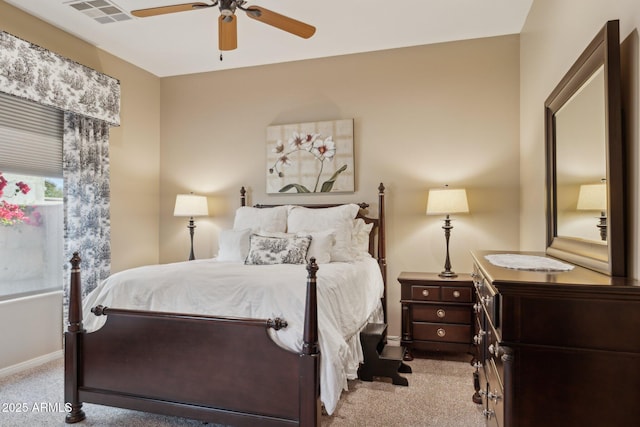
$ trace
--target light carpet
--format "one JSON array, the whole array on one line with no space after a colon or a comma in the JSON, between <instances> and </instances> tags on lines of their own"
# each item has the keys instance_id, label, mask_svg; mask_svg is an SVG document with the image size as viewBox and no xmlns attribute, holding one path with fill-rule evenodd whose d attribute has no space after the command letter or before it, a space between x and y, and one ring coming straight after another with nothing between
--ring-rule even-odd
<instances>
[{"instance_id":1,"label":"light carpet","mask_svg":"<svg viewBox=\"0 0 640 427\"><path fill-rule=\"evenodd\" d=\"M408 363L413 369L413 374L402 374L409 379L409 387L395 386L385 379L372 382L349 381L349 390L343 393L336 410L332 416L322 415L322 426L341 427L384 427L397 426L420 427L480 427L485 425L481 406L472 402L473 387L472 376L473 369L467 361L416 359ZM63 360L59 359L29 370L18 373L0 380L0 427L24 426L64 426L63 367ZM202 427L204 423L200 421L152 414L85 403L83 409L88 417L75 426L101 426L154 427L179 426Z\"/></svg>"}]
</instances>

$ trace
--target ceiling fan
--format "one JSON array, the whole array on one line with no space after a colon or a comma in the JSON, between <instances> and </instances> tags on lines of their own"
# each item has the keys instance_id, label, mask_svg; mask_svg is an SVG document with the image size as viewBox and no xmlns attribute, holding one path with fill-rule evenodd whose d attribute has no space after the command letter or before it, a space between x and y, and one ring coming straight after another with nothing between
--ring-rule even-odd
<instances>
[{"instance_id":1,"label":"ceiling fan","mask_svg":"<svg viewBox=\"0 0 640 427\"><path fill-rule=\"evenodd\" d=\"M158 15L213 7L218 6L220 11L220 15L218 19L219 47L220 51L225 51L232 50L237 48L237 26L235 12L237 8L244 11L249 17L282 30L306 39L311 37L315 32L315 27L305 23L269 10L259 6L251 6L245 7L247 0L214 0L212 4L198 2L181 4L142 9L132 11L131 14L137 17L148 17Z\"/></svg>"}]
</instances>

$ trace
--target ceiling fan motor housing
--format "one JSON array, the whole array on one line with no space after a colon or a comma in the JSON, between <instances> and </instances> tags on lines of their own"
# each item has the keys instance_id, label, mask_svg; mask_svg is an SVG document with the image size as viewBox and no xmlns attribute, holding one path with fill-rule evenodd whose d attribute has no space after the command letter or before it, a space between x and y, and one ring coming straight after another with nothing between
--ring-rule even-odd
<instances>
[{"instance_id":1,"label":"ceiling fan motor housing","mask_svg":"<svg viewBox=\"0 0 640 427\"><path fill-rule=\"evenodd\" d=\"M221 0L219 4L219 9L221 14L226 17L234 15L237 6L241 6L246 2L243 0Z\"/></svg>"}]
</instances>

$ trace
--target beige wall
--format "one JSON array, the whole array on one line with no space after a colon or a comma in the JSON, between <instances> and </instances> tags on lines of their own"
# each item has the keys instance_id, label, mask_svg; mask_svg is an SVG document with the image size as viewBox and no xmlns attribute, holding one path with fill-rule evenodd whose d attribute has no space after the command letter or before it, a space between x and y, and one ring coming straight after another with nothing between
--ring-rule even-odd
<instances>
[{"instance_id":1,"label":"beige wall","mask_svg":"<svg viewBox=\"0 0 640 427\"><path fill-rule=\"evenodd\" d=\"M638 28L640 24L640 3L636 0L535 0L521 34L520 95L520 123L521 247L525 250L543 250L545 246L545 207L544 120L543 113L544 101L607 20L620 19L623 73L623 107L626 124L625 129L628 154L627 164L629 179L629 215L631 228L629 234L630 245L628 257L631 266L629 274L636 278L640 277L638 261L639 255L638 242L640 237L638 199L638 190L640 186L638 136L638 79L639 57Z\"/></svg>"},{"instance_id":2,"label":"beige wall","mask_svg":"<svg viewBox=\"0 0 640 427\"><path fill-rule=\"evenodd\" d=\"M159 196L160 114L160 79L138 68L18 10L0 0L0 29L116 78L120 80L122 93L121 108L121 127L111 129L110 138L112 272L119 271L129 267L158 262L159 228L158 200ZM2 347L14 350L0 353L0 369L22 361L33 359L61 348L61 322L54 319L60 319L62 298L61 293L56 293L46 299L40 298L23 299L5 302L0 307L0 333ZM21 322L15 313L30 313L30 322L24 324L20 334L13 333L10 329ZM42 301L48 301L51 305L45 310L41 309ZM42 342L55 344L46 346Z\"/></svg>"},{"instance_id":3,"label":"beige wall","mask_svg":"<svg viewBox=\"0 0 640 427\"><path fill-rule=\"evenodd\" d=\"M444 263L444 239L442 218L425 216L427 189L447 184L467 187L471 214L456 216L451 239L451 257L454 271L469 272L472 264L468 251L475 248L516 250L519 246L519 39L518 35L433 45L162 79L160 238L160 262L184 260L188 254L186 219L172 217L175 194L190 191L209 196L212 218L198 219L195 237L195 257L210 257L216 255L218 230L230 227L239 201L238 190L243 184L249 188L250 203L271 203L345 201L372 201L375 215L378 183L383 182L387 188L387 217L390 335L400 335L399 286L396 279L400 271L441 271ZM270 125L346 118L354 118L356 183L356 194L321 196L265 195L266 162L265 129Z\"/></svg>"}]
</instances>

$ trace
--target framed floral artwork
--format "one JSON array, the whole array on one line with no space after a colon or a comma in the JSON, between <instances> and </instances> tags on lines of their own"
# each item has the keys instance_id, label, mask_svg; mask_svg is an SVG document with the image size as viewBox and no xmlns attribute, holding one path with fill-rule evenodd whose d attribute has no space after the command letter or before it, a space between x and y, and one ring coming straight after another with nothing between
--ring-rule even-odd
<instances>
[{"instance_id":1,"label":"framed floral artwork","mask_svg":"<svg viewBox=\"0 0 640 427\"><path fill-rule=\"evenodd\" d=\"M312 122L271 126L267 127L267 193L312 193L351 192L355 190L354 183L353 119Z\"/></svg>"}]
</instances>

